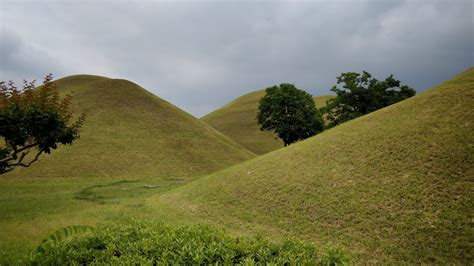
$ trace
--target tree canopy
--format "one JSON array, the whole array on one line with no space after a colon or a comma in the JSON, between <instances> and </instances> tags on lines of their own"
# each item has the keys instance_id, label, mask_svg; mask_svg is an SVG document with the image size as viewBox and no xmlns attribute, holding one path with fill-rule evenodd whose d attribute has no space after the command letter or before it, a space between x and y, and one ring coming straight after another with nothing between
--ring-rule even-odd
<instances>
[{"instance_id":1,"label":"tree canopy","mask_svg":"<svg viewBox=\"0 0 474 266\"><path fill-rule=\"evenodd\" d=\"M274 86L266 89L266 95L261 98L257 115L257 120L261 130L272 131L276 133L279 138L283 141L285 146L295 142L312 136L324 130L322 117L319 111L316 107L311 95L304 91L297 88L292 84L281 84L278 86Z\"/></svg>"},{"instance_id":2,"label":"tree canopy","mask_svg":"<svg viewBox=\"0 0 474 266\"><path fill-rule=\"evenodd\" d=\"M6 83L0 81L0 139L3 143L0 142L0 175L12 170L17 167L29 167L33 162L37 161L40 155L44 153L48 153L57 148L58 144L70 144L79 137L79 130L84 120L84 114L80 115L74 123L70 123L72 116L70 109L71 98L70 94L62 99L60 99L59 92L52 81L52 74L46 76L41 87L35 88L35 82L29 82L24 81L23 88L17 88L13 82Z\"/></svg>"},{"instance_id":3,"label":"tree canopy","mask_svg":"<svg viewBox=\"0 0 474 266\"><path fill-rule=\"evenodd\" d=\"M362 74L353 72L342 73L337 79L337 84L343 84L342 88L338 88L336 84L331 90L337 94L337 96L327 101L327 105L320 110L326 114L329 122L329 127L331 127L352 119L369 113L413 96L416 94L414 89L405 85L401 86L399 80L397 80L391 75L384 80L380 81L374 78L364 70Z\"/></svg>"}]
</instances>

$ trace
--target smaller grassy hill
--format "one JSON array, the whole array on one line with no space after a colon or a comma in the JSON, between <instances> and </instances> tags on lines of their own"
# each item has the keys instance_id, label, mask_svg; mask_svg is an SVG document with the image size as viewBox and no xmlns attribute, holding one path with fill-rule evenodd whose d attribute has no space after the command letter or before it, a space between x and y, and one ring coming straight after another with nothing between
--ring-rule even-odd
<instances>
[{"instance_id":1,"label":"smaller grassy hill","mask_svg":"<svg viewBox=\"0 0 474 266\"><path fill-rule=\"evenodd\" d=\"M242 146L256 154L263 154L283 147L283 143L273 132L262 132L257 124L256 119L259 101L265 94L265 90L259 90L244 95L232 101L226 105L202 117L201 120L205 122L240 144ZM313 97L318 108L325 106L327 100L333 96L326 95Z\"/></svg>"},{"instance_id":2,"label":"smaller grassy hill","mask_svg":"<svg viewBox=\"0 0 474 266\"><path fill-rule=\"evenodd\" d=\"M54 81L61 94L73 94L73 108L75 115L86 111L87 117L82 129L80 138L71 146L62 146L50 155L43 155L37 163L26 169L19 168L6 175L20 177L153 177L171 176L188 177L212 172L253 157L253 154L211 127L173 105L154 95L134 83L124 80L88 75L76 75Z\"/></svg>"},{"instance_id":3,"label":"smaller grassy hill","mask_svg":"<svg viewBox=\"0 0 474 266\"><path fill-rule=\"evenodd\" d=\"M365 264L383 263L388 264L472 264L474 251L473 247L474 231L473 215L474 205L474 67L449 81L419 95L340 125L308 139L229 168L180 187L150 201L159 208L174 203L172 211L186 217L224 225L240 232L263 232L276 238L287 235L308 239L321 245L332 244L341 245L354 255L356 263Z\"/></svg>"}]
</instances>

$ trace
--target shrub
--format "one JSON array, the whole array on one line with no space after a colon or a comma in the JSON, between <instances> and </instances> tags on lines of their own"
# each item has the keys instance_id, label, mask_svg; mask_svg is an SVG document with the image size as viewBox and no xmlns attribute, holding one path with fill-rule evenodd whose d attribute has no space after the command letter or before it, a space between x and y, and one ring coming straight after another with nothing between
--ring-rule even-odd
<instances>
[{"instance_id":1,"label":"shrub","mask_svg":"<svg viewBox=\"0 0 474 266\"><path fill-rule=\"evenodd\" d=\"M260 237L250 238L233 238L226 235L222 232L205 225L199 225L179 227L172 227L159 223L132 220L126 223L109 223L101 225L96 230L79 230L77 235L74 230L61 230L62 233L55 233L56 237L48 237L32 257L32 263L41 265L82 264L175 264L183 265L198 264L226 264L255 265L269 264L286 265L313 265L317 264L336 265L332 262L347 263L347 257L339 251L319 257L314 246L310 244L296 240L288 240L280 244L272 243ZM65 236L58 237L58 234L65 234ZM54 238L59 240L54 242Z\"/></svg>"}]
</instances>

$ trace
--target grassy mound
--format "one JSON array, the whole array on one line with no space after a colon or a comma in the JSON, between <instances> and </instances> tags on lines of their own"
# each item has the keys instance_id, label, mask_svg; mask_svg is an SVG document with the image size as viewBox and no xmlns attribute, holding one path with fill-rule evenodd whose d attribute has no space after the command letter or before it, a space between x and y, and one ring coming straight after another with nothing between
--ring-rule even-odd
<instances>
[{"instance_id":1,"label":"grassy mound","mask_svg":"<svg viewBox=\"0 0 474 266\"><path fill-rule=\"evenodd\" d=\"M448 81L420 95L343 124L309 139L213 174L155 198L150 203L162 207L173 202L179 203L172 212L180 211L181 217L204 220L211 223L223 224L242 232L263 231L275 237L290 235L305 238L320 244L335 243L351 251L358 263L392 262L449 264L453 263L468 264L473 261L473 224L474 126L474 69L470 69Z\"/></svg>"},{"instance_id":2,"label":"grassy mound","mask_svg":"<svg viewBox=\"0 0 474 266\"><path fill-rule=\"evenodd\" d=\"M246 94L236 99L224 106L202 117L201 120L205 122L240 144L247 149L257 154L263 154L283 147L283 142L274 134L270 132L262 132L257 124L256 119L259 101L265 94L264 89ZM333 96L317 96L314 97L317 108L325 106L326 101Z\"/></svg>"},{"instance_id":3,"label":"grassy mound","mask_svg":"<svg viewBox=\"0 0 474 266\"><path fill-rule=\"evenodd\" d=\"M61 146L51 154L42 156L40 160L27 169L16 169L0 177L0 261L0 265L17 264L46 234L72 224L85 224L92 225L120 214L131 216L154 215L145 208L143 203L147 197L158 194L190 181L200 175L213 172L256 156L211 127L131 82L88 75L77 75L55 81L62 94L73 93L73 109L77 114L87 109L88 115L81 131L81 138L70 146Z\"/></svg>"},{"instance_id":4,"label":"grassy mound","mask_svg":"<svg viewBox=\"0 0 474 266\"><path fill-rule=\"evenodd\" d=\"M253 157L253 154L211 127L131 82L124 80L85 75L76 75L55 81L62 94L69 93L73 95L73 108L76 113L87 111L87 118L81 132L81 138L71 146L61 147L50 155L43 155L35 165L28 169L18 169L5 176L46 178L50 177L150 177L173 176L185 177L199 175L217 170Z\"/></svg>"},{"instance_id":5,"label":"grassy mound","mask_svg":"<svg viewBox=\"0 0 474 266\"><path fill-rule=\"evenodd\" d=\"M281 244L270 243L262 238L233 238L208 226L199 225L179 227L171 227L158 223L146 222L135 220L129 220L125 223L110 223L101 225L97 229L85 230L91 228L79 226L65 228L54 234L42 243L32 257L33 264L46 265L72 264L77 265L93 264L108 265L127 264L156 265L170 264L179 265L215 265L219 264L228 265L310 265L347 262L347 258L339 250L331 250L323 256L318 256L315 247L309 244L294 240L288 240Z\"/></svg>"}]
</instances>

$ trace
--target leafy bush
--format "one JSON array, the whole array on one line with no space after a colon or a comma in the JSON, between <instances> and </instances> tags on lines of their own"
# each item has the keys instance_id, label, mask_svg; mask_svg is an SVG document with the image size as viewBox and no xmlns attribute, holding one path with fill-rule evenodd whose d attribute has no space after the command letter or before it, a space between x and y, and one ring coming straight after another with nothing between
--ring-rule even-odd
<instances>
[{"instance_id":1,"label":"leafy bush","mask_svg":"<svg viewBox=\"0 0 474 266\"><path fill-rule=\"evenodd\" d=\"M94 230L85 230L81 227L77 227L73 230L60 230L44 241L32 258L32 264L42 265L83 264L186 264L223 264L260 265L264 264L289 265L313 265L317 264L332 265L347 263L348 259L341 251L337 250L319 257L314 246L310 244L295 240L288 240L280 244L275 244L261 238L232 238L208 226L201 225L178 227L171 227L158 223L132 220L126 223L110 223L102 225Z\"/></svg>"}]
</instances>

